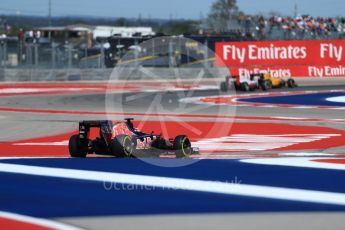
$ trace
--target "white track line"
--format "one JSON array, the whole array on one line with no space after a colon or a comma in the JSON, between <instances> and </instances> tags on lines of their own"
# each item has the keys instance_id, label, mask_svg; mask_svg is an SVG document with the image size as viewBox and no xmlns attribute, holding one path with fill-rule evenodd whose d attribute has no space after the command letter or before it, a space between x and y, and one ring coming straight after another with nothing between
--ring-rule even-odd
<instances>
[{"instance_id":1,"label":"white track line","mask_svg":"<svg viewBox=\"0 0 345 230\"><path fill-rule=\"evenodd\" d=\"M238 184L222 182L175 178L137 175L120 173L115 173L69 169L21 165L15 164L0 163L0 172L15 173L30 175L51 177L103 182L126 184L130 184L186 190L200 192L204 192L231 195L235 195L244 196L264 198L317 203L340 205L345 205L345 194L341 193L328 192L308 190L277 187L254 185Z\"/></svg>"},{"instance_id":2,"label":"white track line","mask_svg":"<svg viewBox=\"0 0 345 230\"><path fill-rule=\"evenodd\" d=\"M303 158L299 157L289 157L287 158L263 158L249 159L239 160L242 162L254 164L266 165L285 166L295 167L312 168L328 169L339 170L345 170L345 164L326 163L322 162L316 162L311 160L316 160L321 158L306 158L308 157Z\"/></svg>"},{"instance_id":3,"label":"white track line","mask_svg":"<svg viewBox=\"0 0 345 230\"><path fill-rule=\"evenodd\" d=\"M71 157L57 156L18 156L14 157L0 157L0 161L3 160L21 159L68 159Z\"/></svg>"},{"instance_id":4,"label":"white track line","mask_svg":"<svg viewBox=\"0 0 345 230\"><path fill-rule=\"evenodd\" d=\"M327 156L328 157L332 157L337 156L337 154L325 153L319 152L321 153L313 152L288 152L286 153L279 153L279 156L283 156L296 157L321 157L319 156L323 157Z\"/></svg>"},{"instance_id":5,"label":"white track line","mask_svg":"<svg viewBox=\"0 0 345 230\"><path fill-rule=\"evenodd\" d=\"M5 219L10 219L24 223L29 223L35 225L37 225L53 229L68 230L79 230L82 228L76 228L78 227L71 226L53 221L50 220L33 217L17 214L8 212L0 211L0 217L7 218ZM4 226L3 226L3 227L7 228Z\"/></svg>"},{"instance_id":6,"label":"white track line","mask_svg":"<svg viewBox=\"0 0 345 230\"><path fill-rule=\"evenodd\" d=\"M63 140L65 141L49 142L31 142L17 143L13 143L13 145L24 146L28 146L26 145L31 146L31 145L38 146L67 146L69 142L68 140Z\"/></svg>"},{"instance_id":7,"label":"white track line","mask_svg":"<svg viewBox=\"0 0 345 230\"><path fill-rule=\"evenodd\" d=\"M269 134L265 135L255 134L234 134L234 135L223 137L205 139L193 142L194 147L199 147L201 151L262 151L267 150L278 149L298 144L311 142L338 136L341 134L283 134L279 135Z\"/></svg>"},{"instance_id":8,"label":"white track line","mask_svg":"<svg viewBox=\"0 0 345 230\"><path fill-rule=\"evenodd\" d=\"M335 96L337 97L332 97L326 98L326 102L327 101L333 102L344 103L345 106L345 96Z\"/></svg>"}]
</instances>

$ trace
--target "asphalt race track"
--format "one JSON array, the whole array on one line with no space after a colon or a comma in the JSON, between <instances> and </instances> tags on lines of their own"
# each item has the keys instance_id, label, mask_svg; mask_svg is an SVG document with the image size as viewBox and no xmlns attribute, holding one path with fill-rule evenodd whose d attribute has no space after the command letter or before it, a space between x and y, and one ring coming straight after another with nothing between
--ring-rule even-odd
<instances>
[{"instance_id":1,"label":"asphalt race track","mask_svg":"<svg viewBox=\"0 0 345 230\"><path fill-rule=\"evenodd\" d=\"M143 87L108 85L100 83L48 83L4 84L0 86L0 122L1 126L0 147L0 224L19 226L23 223L46 227L41 229L112 229L116 228L127 229L139 228L144 229L183 229L227 229L231 228L254 229L278 228L283 229L342 229L345 206L345 105L345 83L331 86L307 84L295 89L273 89L268 92L257 91L248 93L219 93L216 87L205 84L199 87L189 86L187 81L183 86L170 83L168 88L163 84L143 83ZM182 133L190 137L193 145L201 149L200 155L194 155L189 159L175 159L168 155L160 158L124 159L89 155L86 159L70 159L68 152L68 139L77 129L79 120L123 119L125 117L135 117L135 125L148 132L152 131L173 137Z\"/></svg>"}]
</instances>

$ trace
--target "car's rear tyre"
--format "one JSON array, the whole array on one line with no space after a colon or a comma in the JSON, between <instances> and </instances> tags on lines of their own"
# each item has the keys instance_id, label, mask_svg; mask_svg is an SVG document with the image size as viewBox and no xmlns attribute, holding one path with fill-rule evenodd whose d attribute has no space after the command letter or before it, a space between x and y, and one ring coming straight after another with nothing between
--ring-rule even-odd
<instances>
[{"instance_id":1,"label":"car's rear tyre","mask_svg":"<svg viewBox=\"0 0 345 230\"><path fill-rule=\"evenodd\" d=\"M74 135L70 137L69 142L69 152L71 156L71 157L75 157L84 158L86 157L88 151L87 146L88 145L80 143L79 135Z\"/></svg>"},{"instance_id":2,"label":"car's rear tyre","mask_svg":"<svg viewBox=\"0 0 345 230\"><path fill-rule=\"evenodd\" d=\"M228 90L228 86L226 82L221 82L220 85L220 90L223 92L227 92Z\"/></svg>"},{"instance_id":3,"label":"car's rear tyre","mask_svg":"<svg viewBox=\"0 0 345 230\"><path fill-rule=\"evenodd\" d=\"M114 156L123 158L126 157L131 157L133 154L135 148L135 144L132 142L131 137L130 137L126 135L118 135L111 141L110 146L110 151Z\"/></svg>"},{"instance_id":4,"label":"car's rear tyre","mask_svg":"<svg viewBox=\"0 0 345 230\"><path fill-rule=\"evenodd\" d=\"M297 84L296 84L294 79L288 79L287 84L289 88L292 88L297 87Z\"/></svg>"},{"instance_id":5,"label":"car's rear tyre","mask_svg":"<svg viewBox=\"0 0 345 230\"><path fill-rule=\"evenodd\" d=\"M242 83L241 86L242 90L246 92L250 91L250 87L249 87L248 83Z\"/></svg>"},{"instance_id":6,"label":"car's rear tyre","mask_svg":"<svg viewBox=\"0 0 345 230\"><path fill-rule=\"evenodd\" d=\"M192 150L191 143L189 139L186 135L178 135L180 136L176 136L173 143L173 148L175 152L176 158L187 158L192 154Z\"/></svg>"}]
</instances>

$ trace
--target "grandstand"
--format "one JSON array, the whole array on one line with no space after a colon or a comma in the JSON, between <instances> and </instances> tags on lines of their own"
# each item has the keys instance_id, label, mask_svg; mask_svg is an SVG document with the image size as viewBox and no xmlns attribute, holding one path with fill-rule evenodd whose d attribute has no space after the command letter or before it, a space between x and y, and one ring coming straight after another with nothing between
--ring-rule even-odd
<instances>
[{"instance_id":1,"label":"grandstand","mask_svg":"<svg viewBox=\"0 0 345 230\"><path fill-rule=\"evenodd\" d=\"M18 30L18 37L6 37L6 30L0 39L0 64L6 68L15 66L42 68L58 68L62 67L73 68L94 68L113 67L131 47L134 47L144 41L164 35L154 31L152 27L120 27L74 24L75 25L40 27L25 30L23 37ZM222 41L278 40L284 40L345 39L345 17L326 18L301 15L294 17L274 16L266 17L254 15L237 14L232 19L232 30L219 32L214 31L212 27L207 27L204 22L199 34L187 34L183 36L197 41L213 50L215 42ZM207 62L214 60L202 51L198 51L201 60L190 59L183 56L178 58L177 64L193 66L203 60ZM142 64L148 66L169 66L168 57L146 57ZM34 37L34 33L39 31L40 38Z\"/></svg>"}]
</instances>

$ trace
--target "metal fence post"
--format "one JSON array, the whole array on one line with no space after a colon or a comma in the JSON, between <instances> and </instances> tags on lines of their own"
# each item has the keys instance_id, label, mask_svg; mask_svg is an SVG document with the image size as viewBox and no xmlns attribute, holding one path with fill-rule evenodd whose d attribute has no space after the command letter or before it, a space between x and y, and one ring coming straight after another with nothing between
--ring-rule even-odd
<instances>
[{"instance_id":1,"label":"metal fence post","mask_svg":"<svg viewBox=\"0 0 345 230\"><path fill-rule=\"evenodd\" d=\"M169 57L169 68L172 68L173 66L173 43L169 37L169 42L168 46L169 50L168 49Z\"/></svg>"},{"instance_id":2,"label":"metal fence post","mask_svg":"<svg viewBox=\"0 0 345 230\"><path fill-rule=\"evenodd\" d=\"M138 48L139 48L138 45L138 40L136 37L135 42L134 56L135 60L135 66L139 65L138 64L139 51Z\"/></svg>"},{"instance_id":3,"label":"metal fence post","mask_svg":"<svg viewBox=\"0 0 345 230\"><path fill-rule=\"evenodd\" d=\"M155 54L155 43L154 39L155 41L154 37L152 40L152 55L154 58ZM156 67L156 58L151 59L153 60L153 62L152 66L155 67Z\"/></svg>"},{"instance_id":4,"label":"metal fence post","mask_svg":"<svg viewBox=\"0 0 345 230\"><path fill-rule=\"evenodd\" d=\"M5 68L3 64L4 64L3 61L3 57L4 53L3 48L3 44L0 40L0 81L4 81L5 79Z\"/></svg>"},{"instance_id":5,"label":"metal fence post","mask_svg":"<svg viewBox=\"0 0 345 230\"><path fill-rule=\"evenodd\" d=\"M68 45L68 68L72 68L72 63L73 65L72 60L72 45Z\"/></svg>"},{"instance_id":6,"label":"metal fence post","mask_svg":"<svg viewBox=\"0 0 345 230\"><path fill-rule=\"evenodd\" d=\"M32 48L31 44L30 44L26 46L26 64L28 65L32 65L32 51L31 47Z\"/></svg>"},{"instance_id":7,"label":"metal fence post","mask_svg":"<svg viewBox=\"0 0 345 230\"><path fill-rule=\"evenodd\" d=\"M39 57L38 46L36 43L34 46L34 63L35 67L38 67L39 61Z\"/></svg>"},{"instance_id":8,"label":"metal fence post","mask_svg":"<svg viewBox=\"0 0 345 230\"><path fill-rule=\"evenodd\" d=\"M208 58L209 60L208 49L208 40L206 37L204 44L204 65L205 67L209 67Z\"/></svg>"},{"instance_id":9,"label":"metal fence post","mask_svg":"<svg viewBox=\"0 0 345 230\"><path fill-rule=\"evenodd\" d=\"M176 63L176 67L181 65L181 61L182 57L181 54L182 56L182 50L181 39L182 38L178 37L178 41L177 54L178 54L177 59L178 61Z\"/></svg>"},{"instance_id":10,"label":"metal fence post","mask_svg":"<svg viewBox=\"0 0 345 230\"><path fill-rule=\"evenodd\" d=\"M185 41L184 46L184 48L186 52L186 60L185 58L186 63L184 64L189 65L190 61L190 41L188 40L189 41Z\"/></svg>"},{"instance_id":11,"label":"metal fence post","mask_svg":"<svg viewBox=\"0 0 345 230\"><path fill-rule=\"evenodd\" d=\"M4 59L3 57L4 61L4 66L6 69L8 56L7 51L7 43L5 40L3 45L4 47L4 52L3 50L4 54Z\"/></svg>"},{"instance_id":12,"label":"metal fence post","mask_svg":"<svg viewBox=\"0 0 345 230\"><path fill-rule=\"evenodd\" d=\"M0 66L5 67L6 67L7 57L7 46L6 41L2 40L1 42L0 40Z\"/></svg>"},{"instance_id":13,"label":"metal fence post","mask_svg":"<svg viewBox=\"0 0 345 230\"><path fill-rule=\"evenodd\" d=\"M19 44L18 57L18 62L21 66L22 63L23 51L23 41L21 40L19 40Z\"/></svg>"},{"instance_id":14,"label":"metal fence post","mask_svg":"<svg viewBox=\"0 0 345 230\"><path fill-rule=\"evenodd\" d=\"M56 60L55 45L53 41L51 44L51 51L52 49L51 58L51 65L52 69L55 69L56 64Z\"/></svg>"},{"instance_id":15,"label":"metal fence post","mask_svg":"<svg viewBox=\"0 0 345 230\"><path fill-rule=\"evenodd\" d=\"M0 67L4 66L3 65L3 46L1 41L0 43Z\"/></svg>"},{"instance_id":16,"label":"metal fence post","mask_svg":"<svg viewBox=\"0 0 345 230\"><path fill-rule=\"evenodd\" d=\"M103 68L104 68L104 64L105 52L104 47L104 43L102 40L101 45L101 51L100 62L100 66L98 67Z\"/></svg>"}]
</instances>

